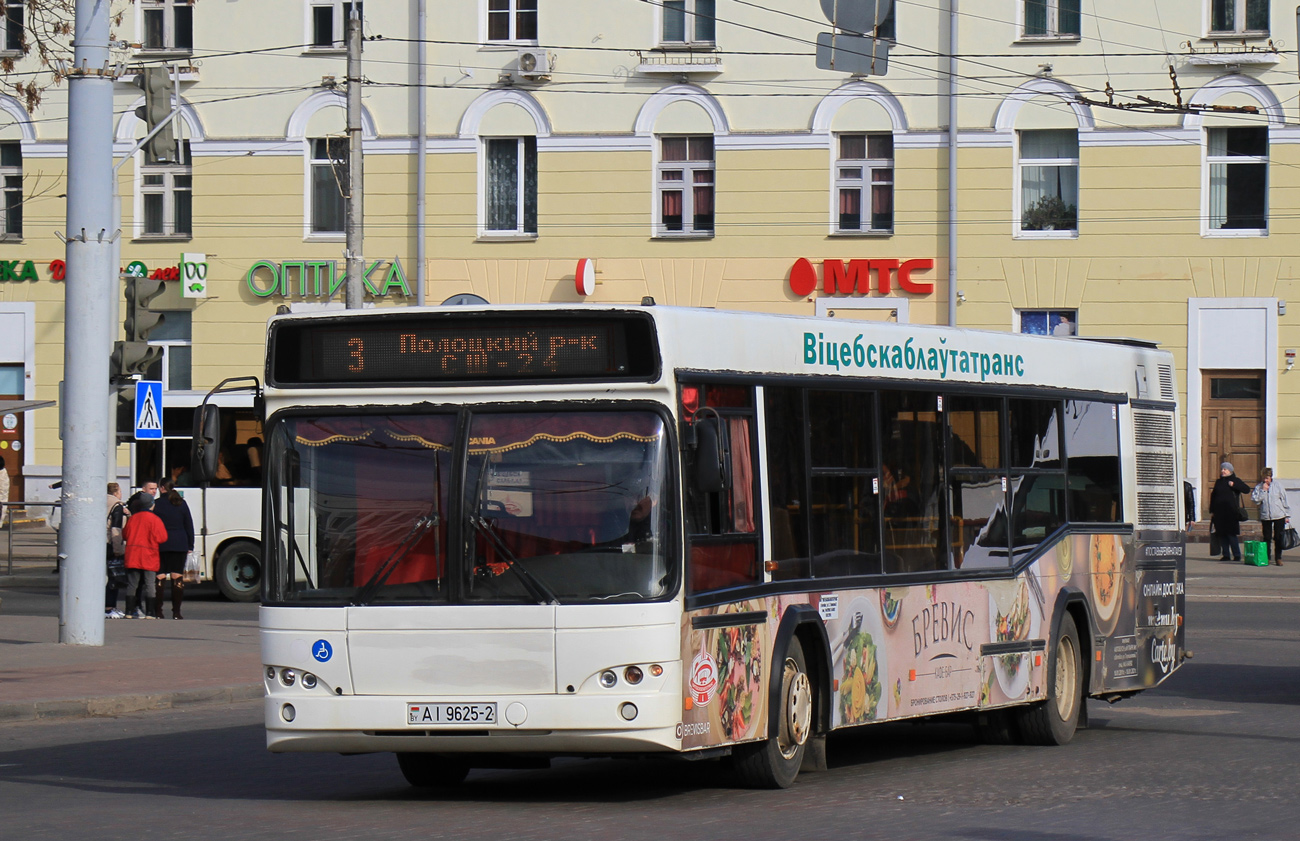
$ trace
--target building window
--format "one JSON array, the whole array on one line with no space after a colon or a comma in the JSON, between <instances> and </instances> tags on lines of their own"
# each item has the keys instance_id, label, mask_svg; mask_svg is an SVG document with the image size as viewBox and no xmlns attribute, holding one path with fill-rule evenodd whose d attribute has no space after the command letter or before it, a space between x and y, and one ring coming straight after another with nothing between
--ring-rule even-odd
<instances>
[{"instance_id":1,"label":"building window","mask_svg":"<svg viewBox=\"0 0 1300 841\"><path fill-rule=\"evenodd\" d=\"M346 193L348 182L348 142L346 138L329 137L309 139L311 153L310 170L311 198L311 234L340 234L344 232L346 215Z\"/></svg>"},{"instance_id":2,"label":"building window","mask_svg":"<svg viewBox=\"0 0 1300 841\"><path fill-rule=\"evenodd\" d=\"M354 4L350 2L341 2L334 0L334 2L314 2L311 6L311 35L310 46L314 49L343 49L346 44L348 22ZM364 18L363 3L356 3L358 16Z\"/></svg>"},{"instance_id":3,"label":"building window","mask_svg":"<svg viewBox=\"0 0 1300 841\"><path fill-rule=\"evenodd\" d=\"M1269 0L1210 0L1210 34L1239 34L1250 33L1267 34L1269 30Z\"/></svg>"},{"instance_id":4,"label":"building window","mask_svg":"<svg viewBox=\"0 0 1300 841\"><path fill-rule=\"evenodd\" d=\"M5 28L3 45L0 52L21 54L26 43L25 30L24 4L19 0L10 0L5 5Z\"/></svg>"},{"instance_id":5,"label":"building window","mask_svg":"<svg viewBox=\"0 0 1300 841\"><path fill-rule=\"evenodd\" d=\"M1024 37L1079 38L1081 34L1081 0L1024 0Z\"/></svg>"},{"instance_id":6,"label":"building window","mask_svg":"<svg viewBox=\"0 0 1300 841\"><path fill-rule=\"evenodd\" d=\"M487 41L492 42L537 42L537 0L487 0Z\"/></svg>"},{"instance_id":7,"label":"building window","mask_svg":"<svg viewBox=\"0 0 1300 841\"><path fill-rule=\"evenodd\" d=\"M1019 131L1019 177L1021 198L1019 233L1040 232L1058 232L1077 233L1078 177L1079 158L1077 129L1050 129Z\"/></svg>"},{"instance_id":8,"label":"building window","mask_svg":"<svg viewBox=\"0 0 1300 841\"><path fill-rule=\"evenodd\" d=\"M715 41L716 20L715 15L715 0L665 0L662 5L662 32L661 43L671 45L712 45Z\"/></svg>"},{"instance_id":9,"label":"building window","mask_svg":"<svg viewBox=\"0 0 1300 841\"><path fill-rule=\"evenodd\" d=\"M484 173L484 233L536 236L537 232L537 138L530 136L521 138L491 138L484 141L485 168Z\"/></svg>"},{"instance_id":10,"label":"building window","mask_svg":"<svg viewBox=\"0 0 1300 841\"><path fill-rule=\"evenodd\" d=\"M143 50L190 52L193 48L193 0L141 0L141 14L142 24L141 41Z\"/></svg>"},{"instance_id":11,"label":"building window","mask_svg":"<svg viewBox=\"0 0 1300 841\"><path fill-rule=\"evenodd\" d=\"M1265 233L1267 229L1268 149L1268 129L1264 127L1245 127L1241 128L1207 128L1208 214L1208 231L1241 230Z\"/></svg>"},{"instance_id":12,"label":"building window","mask_svg":"<svg viewBox=\"0 0 1300 841\"><path fill-rule=\"evenodd\" d=\"M162 359L148 370L144 379L161 381L168 391L187 391L192 389L192 312L188 310L165 311L163 319L149 334L149 345L162 347L165 351Z\"/></svg>"},{"instance_id":13,"label":"building window","mask_svg":"<svg viewBox=\"0 0 1300 841\"><path fill-rule=\"evenodd\" d=\"M189 141L181 141L179 162L147 163L141 166L142 235L187 238L192 235L192 177Z\"/></svg>"},{"instance_id":14,"label":"building window","mask_svg":"<svg viewBox=\"0 0 1300 841\"><path fill-rule=\"evenodd\" d=\"M842 233L869 232L891 232L893 228L893 134L841 134L837 136L839 152L835 165L835 180L838 208L836 231ZM869 211L864 213L864 205L869 203Z\"/></svg>"},{"instance_id":15,"label":"building window","mask_svg":"<svg viewBox=\"0 0 1300 841\"><path fill-rule=\"evenodd\" d=\"M1037 335L1068 336L1077 335L1078 320L1076 310L1021 310L1019 314L1020 318L1019 328L1021 333Z\"/></svg>"},{"instance_id":16,"label":"building window","mask_svg":"<svg viewBox=\"0 0 1300 841\"><path fill-rule=\"evenodd\" d=\"M0 204L0 239L20 239L22 235L22 156L20 143L16 141L0 142L0 180L3 186L3 195Z\"/></svg>"},{"instance_id":17,"label":"building window","mask_svg":"<svg viewBox=\"0 0 1300 841\"><path fill-rule=\"evenodd\" d=\"M657 168L657 193L659 209L658 234L711 235L714 229L714 145L712 136L661 137L661 156Z\"/></svg>"}]
</instances>

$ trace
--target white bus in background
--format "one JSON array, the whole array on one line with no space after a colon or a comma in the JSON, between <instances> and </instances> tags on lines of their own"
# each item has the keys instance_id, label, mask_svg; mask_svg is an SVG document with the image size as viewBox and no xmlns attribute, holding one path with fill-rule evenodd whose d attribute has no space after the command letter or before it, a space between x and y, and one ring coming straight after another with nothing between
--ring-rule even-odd
<instances>
[{"instance_id":1,"label":"white bus in background","mask_svg":"<svg viewBox=\"0 0 1300 841\"><path fill-rule=\"evenodd\" d=\"M526 307L382 310L274 317L269 324L265 398L264 585L261 618L268 748L273 751L392 752L413 786L458 784L475 767L512 767L558 755L658 754L729 758L744 782L786 787L800 770L824 767L824 738L836 729L944 714L966 717L987 740L1064 745L1086 717L1086 698L1117 700L1158 684L1179 666L1184 650L1184 543L1177 407L1171 356L1148 343L1039 337L916 326L657 307L640 307ZM194 467L214 471L214 447Z\"/></svg>"}]
</instances>

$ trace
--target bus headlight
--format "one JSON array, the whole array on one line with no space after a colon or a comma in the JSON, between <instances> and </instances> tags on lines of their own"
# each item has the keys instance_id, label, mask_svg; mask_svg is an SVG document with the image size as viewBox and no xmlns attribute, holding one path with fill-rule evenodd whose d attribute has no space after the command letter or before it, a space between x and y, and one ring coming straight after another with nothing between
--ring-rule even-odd
<instances>
[{"instance_id":1,"label":"bus headlight","mask_svg":"<svg viewBox=\"0 0 1300 841\"><path fill-rule=\"evenodd\" d=\"M642 669L634 665L624 669L624 679L631 685L636 685L640 683L644 676Z\"/></svg>"},{"instance_id":2,"label":"bus headlight","mask_svg":"<svg viewBox=\"0 0 1300 841\"><path fill-rule=\"evenodd\" d=\"M617 682L617 675L611 670L607 670L602 672L599 678L599 681L602 686L606 688L611 688L615 686Z\"/></svg>"},{"instance_id":3,"label":"bus headlight","mask_svg":"<svg viewBox=\"0 0 1300 841\"><path fill-rule=\"evenodd\" d=\"M317 678L314 674L308 673L304 673L301 679L301 685L306 689L314 689L317 685Z\"/></svg>"},{"instance_id":4,"label":"bus headlight","mask_svg":"<svg viewBox=\"0 0 1300 841\"><path fill-rule=\"evenodd\" d=\"M292 686L296 681L296 672L291 669L284 669L281 673L281 681L286 686Z\"/></svg>"}]
</instances>

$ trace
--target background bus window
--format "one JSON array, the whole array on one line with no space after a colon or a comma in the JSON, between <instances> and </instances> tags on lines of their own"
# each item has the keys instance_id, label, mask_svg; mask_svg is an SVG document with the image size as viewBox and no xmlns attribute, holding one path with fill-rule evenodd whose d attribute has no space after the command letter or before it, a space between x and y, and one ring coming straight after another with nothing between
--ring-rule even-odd
<instances>
[{"instance_id":1,"label":"background bus window","mask_svg":"<svg viewBox=\"0 0 1300 841\"><path fill-rule=\"evenodd\" d=\"M871 484L877 475L875 457L875 408L873 392L809 390L807 394L809 446L811 456L809 517L810 525L811 571L814 577L873 574L882 572L879 538L879 502Z\"/></svg>"},{"instance_id":2,"label":"background bus window","mask_svg":"<svg viewBox=\"0 0 1300 841\"><path fill-rule=\"evenodd\" d=\"M950 538L955 568L977 568L1009 565L1010 560L1007 529L1007 473L1003 467L1002 446L1003 414L1001 397L949 396L945 414L948 424Z\"/></svg>"},{"instance_id":3,"label":"background bus window","mask_svg":"<svg viewBox=\"0 0 1300 841\"><path fill-rule=\"evenodd\" d=\"M1016 556L1030 551L1066 522L1065 476L1061 454L1061 401L1050 400L1010 399L1008 403L1009 425L1009 447L1012 473L1011 484L1011 545Z\"/></svg>"},{"instance_id":4,"label":"background bus window","mask_svg":"<svg viewBox=\"0 0 1300 841\"><path fill-rule=\"evenodd\" d=\"M731 487L721 492L703 492L694 483L696 451L687 447L684 459L686 498L686 526L690 539L688 583L690 592L694 593L758 583L763 580L758 554L758 539L753 403L753 388L746 386L689 385L682 385L680 397L683 420L691 423L701 407L714 408L726 425L730 459Z\"/></svg>"},{"instance_id":5,"label":"background bus window","mask_svg":"<svg viewBox=\"0 0 1300 841\"><path fill-rule=\"evenodd\" d=\"M883 497L885 572L896 573L946 569L948 565L943 524L940 473L943 457L940 418L937 410L939 395L933 392L881 392L880 397L882 463L880 477L880 491Z\"/></svg>"},{"instance_id":6,"label":"background bus window","mask_svg":"<svg viewBox=\"0 0 1300 841\"><path fill-rule=\"evenodd\" d=\"M1085 401L1066 401L1064 413L1066 440L1067 471L1069 476L1069 513L1071 521L1111 523L1121 521L1122 515L1117 406L1113 404Z\"/></svg>"},{"instance_id":7,"label":"background bus window","mask_svg":"<svg viewBox=\"0 0 1300 841\"><path fill-rule=\"evenodd\" d=\"M189 469L193 427L194 407L163 408L163 441L136 442L134 480L137 485L147 480L172 478L180 488L197 486ZM262 483L262 428L254 410L250 408L222 408L218 476L211 486L260 487Z\"/></svg>"},{"instance_id":8,"label":"background bus window","mask_svg":"<svg viewBox=\"0 0 1300 841\"><path fill-rule=\"evenodd\" d=\"M804 502L807 497L807 473L805 417L802 388L764 387L764 400L766 417L767 471L766 483L768 487L772 538L770 557L776 566L772 573L773 581L806 578L811 574L808 547L808 525Z\"/></svg>"}]
</instances>

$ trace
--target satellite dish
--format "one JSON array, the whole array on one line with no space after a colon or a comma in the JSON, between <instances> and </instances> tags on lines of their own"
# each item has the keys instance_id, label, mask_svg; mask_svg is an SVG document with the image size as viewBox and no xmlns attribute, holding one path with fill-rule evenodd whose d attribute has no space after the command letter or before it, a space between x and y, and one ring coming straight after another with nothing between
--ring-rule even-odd
<instances>
[{"instance_id":1,"label":"satellite dish","mask_svg":"<svg viewBox=\"0 0 1300 841\"><path fill-rule=\"evenodd\" d=\"M480 296L470 293L461 293L452 296L442 302L442 306L483 306L490 305L490 302Z\"/></svg>"}]
</instances>

